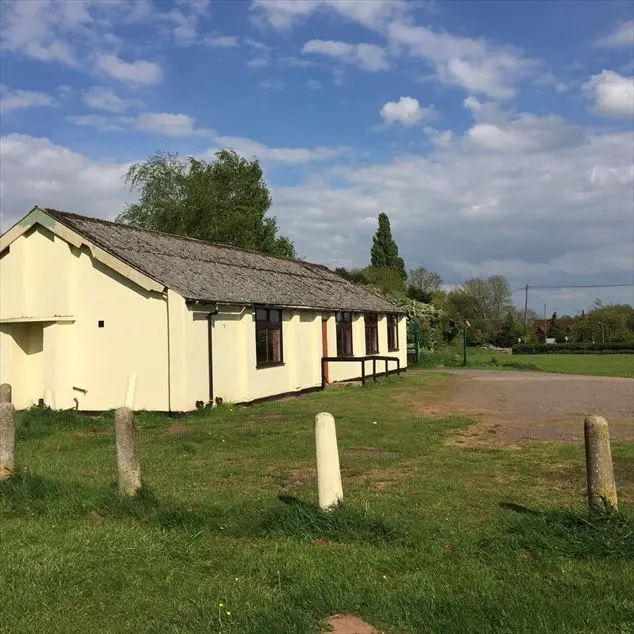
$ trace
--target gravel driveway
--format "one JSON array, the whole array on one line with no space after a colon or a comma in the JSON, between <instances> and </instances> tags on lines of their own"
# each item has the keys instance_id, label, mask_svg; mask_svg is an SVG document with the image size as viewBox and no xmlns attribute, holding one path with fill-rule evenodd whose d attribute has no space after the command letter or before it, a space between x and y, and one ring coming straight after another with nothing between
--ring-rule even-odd
<instances>
[{"instance_id":1,"label":"gravel driveway","mask_svg":"<svg viewBox=\"0 0 634 634\"><path fill-rule=\"evenodd\" d=\"M439 399L421 406L422 411L429 414L440 413L467 413L477 415L479 422L474 431L473 439L503 444L535 440L561 440L574 441L583 439L583 422L585 417L592 414L604 415L610 423L610 436L615 439L634 439L634 379L528 372L447 369L439 371L456 376L455 381L451 381L447 392Z\"/></svg>"}]
</instances>

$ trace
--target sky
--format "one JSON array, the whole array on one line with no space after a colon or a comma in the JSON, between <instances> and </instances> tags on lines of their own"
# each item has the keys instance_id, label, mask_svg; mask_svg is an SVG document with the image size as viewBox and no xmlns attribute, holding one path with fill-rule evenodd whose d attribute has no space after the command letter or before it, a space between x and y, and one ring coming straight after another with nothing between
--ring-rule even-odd
<instances>
[{"instance_id":1,"label":"sky","mask_svg":"<svg viewBox=\"0 0 634 634\"><path fill-rule=\"evenodd\" d=\"M3 0L0 19L1 223L3 232L37 204L112 220L135 196L121 179L129 165L159 151L213 160L216 150L227 147L262 163L281 233L293 239L299 257L331 266L361 267L368 264L371 240L381 210L390 217L395 238L408 268L424 266L440 274L449 289L474 276L505 275L513 287L569 285L565 288L529 290L529 307L539 312L577 313L594 301L634 303L633 287L582 289L577 285L632 284L634 275L634 3L609 1L512 2L371 0L199 0L167 2L108 0ZM523 292L513 295L518 306L523 306Z\"/></svg>"}]
</instances>

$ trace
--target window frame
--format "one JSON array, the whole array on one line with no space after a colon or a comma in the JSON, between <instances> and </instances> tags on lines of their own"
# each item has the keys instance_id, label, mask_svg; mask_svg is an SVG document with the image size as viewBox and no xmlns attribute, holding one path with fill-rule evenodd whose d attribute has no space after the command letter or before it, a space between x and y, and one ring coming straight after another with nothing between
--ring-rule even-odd
<instances>
[{"instance_id":1,"label":"window frame","mask_svg":"<svg viewBox=\"0 0 634 634\"><path fill-rule=\"evenodd\" d=\"M339 311L336 315L336 333L337 357L350 357L354 355L353 330L353 313L350 311ZM344 344L344 335L346 331L349 333L349 352L346 352ZM349 318L345 319L347 315ZM340 345L340 339L341 341L341 348Z\"/></svg>"},{"instance_id":2,"label":"window frame","mask_svg":"<svg viewBox=\"0 0 634 634\"><path fill-rule=\"evenodd\" d=\"M399 351L399 315L391 313L387 315L387 343L389 352L395 352ZM393 341L391 342L390 332L393 336Z\"/></svg>"},{"instance_id":3,"label":"window frame","mask_svg":"<svg viewBox=\"0 0 634 634\"><path fill-rule=\"evenodd\" d=\"M364 315L365 335L365 348L366 356L374 355L379 353L379 347L378 326L379 318L378 313L367 313ZM371 335L373 335L372 340L373 345L372 348L368 345L369 341L369 330ZM371 318L370 322L367 318Z\"/></svg>"},{"instance_id":4,"label":"window frame","mask_svg":"<svg viewBox=\"0 0 634 634\"><path fill-rule=\"evenodd\" d=\"M264 306L255 306L254 312L255 332L255 342L256 364L256 369L280 366L284 364L283 333L283 310L280 308ZM280 361L261 361L258 357L258 334L263 331L267 332L267 343L266 347L268 360L269 354L269 332L279 332L279 351ZM276 322L271 319L271 311L279 312L279 321ZM258 311L266 311L266 320L258 319Z\"/></svg>"}]
</instances>

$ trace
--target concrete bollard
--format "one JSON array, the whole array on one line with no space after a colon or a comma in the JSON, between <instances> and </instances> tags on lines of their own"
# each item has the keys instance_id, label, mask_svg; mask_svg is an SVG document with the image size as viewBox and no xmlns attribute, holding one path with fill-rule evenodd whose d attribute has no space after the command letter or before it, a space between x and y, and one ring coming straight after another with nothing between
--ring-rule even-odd
<instances>
[{"instance_id":1,"label":"concrete bollard","mask_svg":"<svg viewBox=\"0 0 634 634\"><path fill-rule=\"evenodd\" d=\"M54 394L52 390L50 389L45 389L44 394L44 402L45 406L51 409L55 409L55 403Z\"/></svg>"},{"instance_id":2,"label":"concrete bollard","mask_svg":"<svg viewBox=\"0 0 634 634\"><path fill-rule=\"evenodd\" d=\"M11 385L7 383L2 383L4 384L0 384L0 403L12 403L12 389Z\"/></svg>"},{"instance_id":3,"label":"concrete bollard","mask_svg":"<svg viewBox=\"0 0 634 634\"><path fill-rule=\"evenodd\" d=\"M316 456L319 502L320 507L325 510L330 509L343 500L343 494L338 450L336 434L335 421L331 413L323 412L316 415L315 423Z\"/></svg>"},{"instance_id":4,"label":"concrete bollard","mask_svg":"<svg viewBox=\"0 0 634 634\"><path fill-rule=\"evenodd\" d=\"M13 475L14 469L15 426L15 409L12 403L0 403L0 481L8 479Z\"/></svg>"},{"instance_id":5,"label":"concrete bollard","mask_svg":"<svg viewBox=\"0 0 634 634\"><path fill-rule=\"evenodd\" d=\"M115 426L117 457L118 487L120 492L129 496L133 496L139 492L142 486L141 479L140 463L136 445L134 414L129 407L120 407L115 412Z\"/></svg>"},{"instance_id":6,"label":"concrete bollard","mask_svg":"<svg viewBox=\"0 0 634 634\"><path fill-rule=\"evenodd\" d=\"M608 423L606 419L600 416L591 416L585 420L584 427L588 497L589 509L594 512L605 513L618 512L618 502L612 462Z\"/></svg>"},{"instance_id":7,"label":"concrete bollard","mask_svg":"<svg viewBox=\"0 0 634 634\"><path fill-rule=\"evenodd\" d=\"M129 374L127 385L124 406L134 410L134 403L136 388L136 374Z\"/></svg>"}]
</instances>

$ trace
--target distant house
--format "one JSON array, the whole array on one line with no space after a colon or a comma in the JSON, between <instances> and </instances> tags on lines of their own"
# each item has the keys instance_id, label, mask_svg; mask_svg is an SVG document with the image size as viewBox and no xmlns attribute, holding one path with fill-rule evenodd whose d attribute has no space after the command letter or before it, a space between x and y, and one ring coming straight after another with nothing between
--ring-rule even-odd
<instances>
[{"instance_id":1,"label":"distant house","mask_svg":"<svg viewBox=\"0 0 634 634\"><path fill-rule=\"evenodd\" d=\"M187 411L219 401L240 403L283 394L319 388L322 383L322 357L361 357L379 354L398 358L402 367L406 367L406 319L402 311L381 298L341 278L323 266L136 228L37 206L0 238L0 382L12 383L15 407L28 407L46 396L56 408L75 408L84 411L103 411L123 404L129 374L137 377L135 408L171 412ZM359 361L325 363L327 379L337 381L359 377L362 368ZM369 372L372 361L364 362Z\"/></svg>"}]
</instances>

